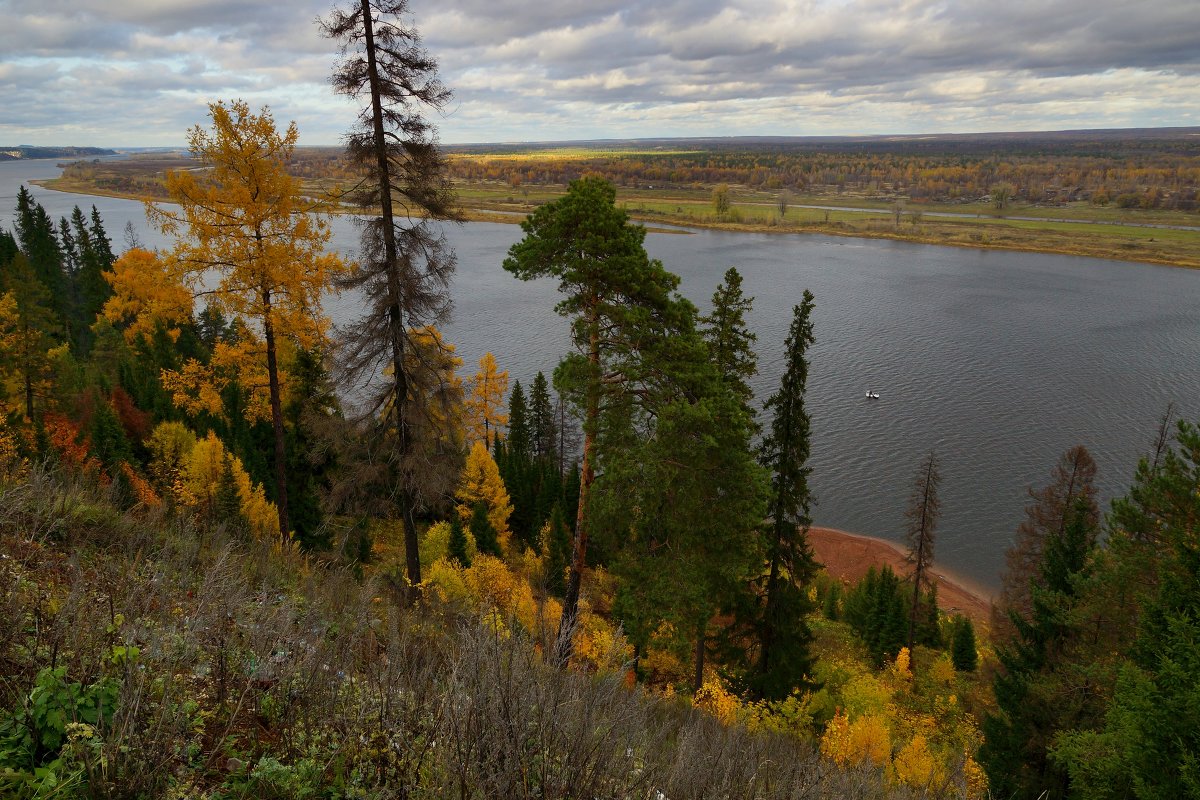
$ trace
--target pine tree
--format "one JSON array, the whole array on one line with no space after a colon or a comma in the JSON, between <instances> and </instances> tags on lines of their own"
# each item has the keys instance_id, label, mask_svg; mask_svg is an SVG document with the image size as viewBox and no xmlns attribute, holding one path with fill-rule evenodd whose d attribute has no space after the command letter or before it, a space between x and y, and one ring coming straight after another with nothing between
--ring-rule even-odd
<instances>
[{"instance_id":1,"label":"pine tree","mask_svg":"<svg viewBox=\"0 0 1200 800\"><path fill-rule=\"evenodd\" d=\"M418 31L405 23L408 0L348 0L321 23L322 34L340 43L342 58L332 77L337 92L368 101L360 111L357 126L347 137L347 156L366 176L348 201L368 216L362 225L362 246L356 271L344 282L344 288L362 291L369 309L349 330L342 363L348 378L374 381L386 366L392 370L387 384L375 398L375 408L389 412L383 419L390 429L380 438L391 445L396 474L397 511L403 525L407 576L412 588L422 583L415 516L422 463L414 451L413 427L427 411L428 396L410 386L408 351L413 348L409 332L440 324L451 308L448 286L456 261L438 222L459 219L436 128L421 115L425 109L442 110L452 96L438 78L436 61L421 47Z\"/></svg>"},{"instance_id":2,"label":"pine tree","mask_svg":"<svg viewBox=\"0 0 1200 800\"><path fill-rule=\"evenodd\" d=\"M576 352L566 357L555 372L554 384L582 412L584 433L579 502L576 512L570 578L564 601L555 659L564 665L570 657L582 576L586 567L589 536L587 509L599 455L596 448L602 418L611 406L629 402L631 386L657 377L647 366L647 350L671 346L670 335L692 312L672 295L679 280L647 255L644 246L645 229L629 223L628 215L615 204L615 188L599 177L587 177L572 182L565 197L542 205L521 224L526 236L510 249L503 268L523 280L556 277L564 298L555 309L572 319L572 336Z\"/></svg>"},{"instance_id":3,"label":"pine tree","mask_svg":"<svg viewBox=\"0 0 1200 800\"><path fill-rule=\"evenodd\" d=\"M765 532L766 572L758 580L761 601L750 611L748 623L755 640L753 669L747 677L747 687L760 698L783 698L799 687L811 685L812 656L810 650L812 636L804 617L814 609L807 590L818 569L807 538L812 500L808 485L810 445L810 419L804 405L808 370L807 352L814 340L812 320L813 294L805 289L801 305L794 306L793 319L785 345L786 365L779 390L766 401L765 410L772 414L771 426L762 444L760 459L771 475L769 511L770 519Z\"/></svg>"},{"instance_id":4,"label":"pine tree","mask_svg":"<svg viewBox=\"0 0 1200 800\"><path fill-rule=\"evenodd\" d=\"M713 296L711 314L700 318L702 331L712 359L723 379L741 403L753 423L755 416L753 405L753 392L748 382L757 372L757 357L753 349L756 336L746 325L745 316L751 310L754 298L746 298L742 291L742 277L736 268L730 267L724 275L724 282L718 286ZM755 433L759 426L754 423Z\"/></svg>"}]
</instances>

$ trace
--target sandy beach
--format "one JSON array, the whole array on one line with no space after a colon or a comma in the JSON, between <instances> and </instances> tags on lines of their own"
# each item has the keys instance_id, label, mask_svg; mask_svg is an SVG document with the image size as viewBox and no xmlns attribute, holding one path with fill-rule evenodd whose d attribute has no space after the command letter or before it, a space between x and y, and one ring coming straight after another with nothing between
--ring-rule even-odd
<instances>
[{"instance_id":1,"label":"sandy beach","mask_svg":"<svg viewBox=\"0 0 1200 800\"><path fill-rule=\"evenodd\" d=\"M906 574L909 568L905 563L905 551L901 546L889 541L830 528L812 527L809 531L809 540L817 559L831 576L850 582L856 582L864 576L870 567L888 564L899 574ZM935 563L932 571L937 580L939 605L944 613L968 615L976 624L987 624L990 615L991 597L987 591L971 582L940 567Z\"/></svg>"}]
</instances>

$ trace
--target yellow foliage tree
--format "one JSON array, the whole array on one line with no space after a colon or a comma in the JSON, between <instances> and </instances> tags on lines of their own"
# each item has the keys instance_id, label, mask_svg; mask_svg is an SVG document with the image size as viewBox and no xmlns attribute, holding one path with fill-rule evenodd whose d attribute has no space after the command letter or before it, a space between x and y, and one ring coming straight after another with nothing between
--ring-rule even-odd
<instances>
[{"instance_id":1,"label":"yellow foliage tree","mask_svg":"<svg viewBox=\"0 0 1200 800\"><path fill-rule=\"evenodd\" d=\"M929 790L945 782L945 776L938 761L930 750L925 736L918 733L897 753L892 763L896 780L917 789Z\"/></svg>"},{"instance_id":2,"label":"yellow foliage tree","mask_svg":"<svg viewBox=\"0 0 1200 800\"><path fill-rule=\"evenodd\" d=\"M513 510L510 497L499 473L497 464L482 441L476 441L472 447L463 470L459 487L455 495L459 502L457 510L464 523L468 522L477 502L482 502L487 506L489 522L496 531L501 543L505 543L510 534L507 521Z\"/></svg>"},{"instance_id":3,"label":"yellow foliage tree","mask_svg":"<svg viewBox=\"0 0 1200 800\"><path fill-rule=\"evenodd\" d=\"M740 708L738 698L726 689L724 685L718 680L708 678L693 697L693 705L697 708L702 709L713 716L724 725L731 725L737 721Z\"/></svg>"},{"instance_id":4,"label":"yellow foliage tree","mask_svg":"<svg viewBox=\"0 0 1200 800\"><path fill-rule=\"evenodd\" d=\"M191 318L193 307L193 295L171 268L157 253L133 247L114 262L112 272L104 272L103 276L112 288L113 294L105 303L101 313L112 325L123 328L125 340L132 345L142 337L150 338L160 325L175 342L180 334L180 326Z\"/></svg>"},{"instance_id":5,"label":"yellow foliage tree","mask_svg":"<svg viewBox=\"0 0 1200 800\"><path fill-rule=\"evenodd\" d=\"M267 500L262 485L253 483L239 458L228 453L223 443L210 431L206 438L197 441L187 459L184 470L185 489L207 513L211 514L215 503L217 491L227 459L231 465L241 510L253 534L259 538L279 537L278 517L274 504Z\"/></svg>"},{"instance_id":6,"label":"yellow foliage tree","mask_svg":"<svg viewBox=\"0 0 1200 800\"><path fill-rule=\"evenodd\" d=\"M883 766L889 763L891 755L891 737L885 719L881 716L872 714L859 717L850 724L850 748L857 762L868 759L877 766Z\"/></svg>"},{"instance_id":7,"label":"yellow foliage tree","mask_svg":"<svg viewBox=\"0 0 1200 800\"><path fill-rule=\"evenodd\" d=\"M169 172L165 182L168 196L178 207L147 204L148 215L165 234L179 237L170 257L171 271L194 296L205 292L212 304L231 315L252 319L262 333L262 350L256 354L264 361L273 432L278 524L284 538L289 533L282 398L284 377L279 366L278 340L284 338L309 348L322 338L328 323L320 312L322 296L346 267L336 255L324 251L330 236L329 225L302 202L300 181L286 171L299 135L293 122L281 136L268 109L254 115L244 101L210 103L211 131L195 126L188 134L189 149L206 170ZM244 339L247 346L258 339Z\"/></svg>"},{"instance_id":8,"label":"yellow foliage tree","mask_svg":"<svg viewBox=\"0 0 1200 800\"><path fill-rule=\"evenodd\" d=\"M468 429L468 441L474 442L481 441L490 448L495 438L508 421L508 415L502 412L505 397L508 391L509 380L508 371L498 371L495 359L491 352L487 352L479 361L479 370L471 381L471 390L466 402Z\"/></svg>"},{"instance_id":9,"label":"yellow foliage tree","mask_svg":"<svg viewBox=\"0 0 1200 800\"><path fill-rule=\"evenodd\" d=\"M848 717L839 709L833 718L827 724L820 742L820 753L843 768L851 764L853 755L850 744L850 725Z\"/></svg>"}]
</instances>

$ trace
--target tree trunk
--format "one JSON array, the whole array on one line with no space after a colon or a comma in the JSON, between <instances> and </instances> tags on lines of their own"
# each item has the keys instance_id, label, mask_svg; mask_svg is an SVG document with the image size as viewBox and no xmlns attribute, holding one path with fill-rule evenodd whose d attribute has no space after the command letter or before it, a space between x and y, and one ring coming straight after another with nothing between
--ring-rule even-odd
<instances>
[{"instance_id":1,"label":"tree trunk","mask_svg":"<svg viewBox=\"0 0 1200 800\"><path fill-rule=\"evenodd\" d=\"M696 637L694 658L695 662L695 668L693 684L693 692L698 691L703 687L706 649L706 634L707 622L702 622L698 625Z\"/></svg>"},{"instance_id":2,"label":"tree trunk","mask_svg":"<svg viewBox=\"0 0 1200 800\"><path fill-rule=\"evenodd\" d=\"M404 361L405 333L398 251L395 234L390 173L374 38L372 11L369 0L361 0L360 5L363 23L373 118L374 145L379 185L379 197L387 276L389 325L392 344L392 359L394 386L393 407L397 441L397 460L401 471L398 497L404 537L409 602L414 601L421 578L417 533L415 525L412 496L407 474L410 437L407 421L408 385Z\"/></svg>"},{"instance_id":3,"label":"tree trunk","mask_svg":"<svg viewBox=\"0 0 1200 800\"><path fill-rule=\"evenodd\" d=\"M588 537L586 526L585 511L590 488L594 478L594 432L599 413L599 386L589 387L588 405L586 413L580 481L580 491L570 573L557 637L555 659L558 666L566 666L573 652L573 635L577 621L578 605L582 575L585 566ZM600 362L599 349L599 330L593 321L589 345L589 361L598 372Z\"/></svg>"},{"instance_id":4,"label":"tree trunk","mask_svg":"<svg viewBox=\"0 0 1200 800\"><path fill-rule=\"evenodd\" d=\"M289 540L290 531L286 477L286 464L285 443L281 397L275 335L270 315L270 290L263 292L267 313L264 325L270 400L274 441L275 476L276 480L276 502L280 531L281 541L285 546Z\"/></svg>"}]
</instances>

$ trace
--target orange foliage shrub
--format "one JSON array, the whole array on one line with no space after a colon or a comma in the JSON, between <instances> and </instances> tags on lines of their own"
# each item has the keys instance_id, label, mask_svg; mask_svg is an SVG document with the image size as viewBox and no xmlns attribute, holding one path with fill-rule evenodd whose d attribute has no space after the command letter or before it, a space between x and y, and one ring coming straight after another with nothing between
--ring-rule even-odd
<instances>
[{"instance_id":1,"label":"orange foliage shrub","mask_svg":"<svg viewBox=\"0 0 1200 800\"><path fill-rule=\"evenodd\" d=\"M48 438L62 465L71 471L83 474L98 475L103 483L109 481L98 460L89 454L90 444L88 437L82 435L79 426L67 417L53 412L47 412L43 418L43 424Z\"/></svg>"},{"instance_id":2,"label":"orange foliage shrub","mask_svg":"<svg viewBox=\"0 0 1200 800\"><path fill-rule=\"evenodd\" d=\"M122 462L120 468L132 492L137 503L147 508L157 508L162 505L162 501L148 481L143 478L126 462Z\"/></svg>"}]
</instances>

